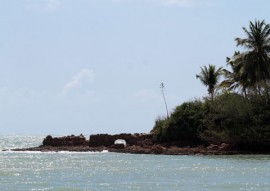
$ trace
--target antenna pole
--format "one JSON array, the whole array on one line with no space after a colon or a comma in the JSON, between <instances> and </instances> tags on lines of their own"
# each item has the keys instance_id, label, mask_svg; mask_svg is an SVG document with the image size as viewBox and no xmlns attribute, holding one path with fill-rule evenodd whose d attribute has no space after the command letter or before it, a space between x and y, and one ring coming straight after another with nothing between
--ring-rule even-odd
<instances>
[{"instance_id":1,"label":"antenna pole","mask_svg":"<svg viewBox=\"0 0 270 191\"><path fill-rule=\"evenodd\" d=\"M164 83L161 83L160 86L162 93L165 105L167 114L167 118L168 120L169 116L167 104L164 92Z\"/></svg>"}]
</instances>

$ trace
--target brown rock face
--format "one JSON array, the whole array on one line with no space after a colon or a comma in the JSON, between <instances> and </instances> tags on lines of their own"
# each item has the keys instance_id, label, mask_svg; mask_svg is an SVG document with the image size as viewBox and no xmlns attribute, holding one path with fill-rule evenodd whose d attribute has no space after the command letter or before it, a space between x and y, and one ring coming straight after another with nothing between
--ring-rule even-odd
<instances>
[{"instance_id":1,"label":"brown rock face","mask_svg":"<svg viewBox=\"0 0 270 191\"><path fill-rule=\"evenodd\" d=\"M211 144L206 148L209 150L219 150L219 146L217 145Z\"/></svg>"},{"instance_id":2,"label":"brown rock face","mask_svg":"<svg viewBox=\"0 0 270 191\"><path fill-rule=\"evenodd\" d=\"M43 141L43 146L61 147L62 146L82 146L87 145L87 143L86 138L82 135L78 136L70 135L72 136L56 137L54 138L50 135L48 135Z\"/></svg>"},{"instance_id":3,"label":"brown rock face","mask_svg":"<svg viewBox=\"0 0 270 191\"><path fill-rule=\"evenodd\" d=\"M115 144L111 146L111 148L116 149L125 149L125 145L123 144Z\"/></svg>"},{"instance_id":4,"label":"brown rock face","mask_svg":"<svg viewBox=\"0 0 270 191\"><path fill-rule=\"evenodd\" d=\"M102 134L98 134L96 135L91 135L89 141L89 146L92 147L106 146L110 146L114 145L114 141L118 139L123 139L126 141L127 145L136 145L140 144L146 140L152 140L153 139L153 135L151 134L122 134L114 135ZM148 141L150 142L152 141Z\"/></svg>"},{"instance_id":5,"label":"brown rock face","mask_svg":"<svg viewBox=\"0 0 270 191\"><path fill-rule=\"evenodd\" d=\"M225 151L230 150L230 145L225 143L222 143L219 148L221 150Z\"/></svg>"},{"instance_id":6,"label":"brown rock face","mask_svg":"<svg viewBox=\"0 0 270 191\"><path fill-rule=\"evenodd\" d=\"M156 145L154 146L153 146L152 150L154 154L161 154L165 152L166 150L166 148L160 145Z\"/></svg>"}]
</instances>

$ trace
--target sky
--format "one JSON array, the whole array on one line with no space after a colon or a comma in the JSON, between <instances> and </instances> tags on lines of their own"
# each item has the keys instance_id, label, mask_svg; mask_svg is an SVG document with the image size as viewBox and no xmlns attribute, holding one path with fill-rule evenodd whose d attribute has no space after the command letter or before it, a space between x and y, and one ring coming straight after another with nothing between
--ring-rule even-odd
<instances>
[{"instance_id":1,"label":"sky","mask_svg":"<svg viewBox=\"0 0 270 191\"><path fill-rule=\"evenodd\" d=\"M196 76L200 71L200 67L209 64L226 67L226 57L231 56L237 48L234 39L238 37L246 37L241 27L248 27L249 21L261 20L265 19L266 23L270 22L269 13L270 1L266 0L75 0L0 0L0 134L55 135L82 134L87 135L101 133L147 133L151 131L157 118L161 116L166 116L166 110L159 84L164 83L164 91L170 113L178 104L207 96L207 88L202 85Z\"/></svg>"}]
</instances>

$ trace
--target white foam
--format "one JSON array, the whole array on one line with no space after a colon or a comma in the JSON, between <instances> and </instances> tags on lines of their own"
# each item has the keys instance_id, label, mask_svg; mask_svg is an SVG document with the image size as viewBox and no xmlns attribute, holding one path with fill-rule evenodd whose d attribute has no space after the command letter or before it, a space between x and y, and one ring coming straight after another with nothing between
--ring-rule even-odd
<instances>
[{"instance_id":1,"label":"white foam","mask_svg":"<svg viewBox=\"0 0 270 191\"><path fill-rule=\"evenodd\" d=\"M56 153L63 154L92 154L105 153L109 153L109 151L108 150L98 151L84 151L86 152L80 151L81 152L73 151L14 151L10 149L6 149L8 150L0 150L1 153L16 153L33 154L58 154Z\"/></svg>"},{"instance_id":2,"label":"white foam","mask_svg":"<svg viewBox=\"0 0 270 191\"><path fill-rule=\"evenodd\" d=\"M1 150L0 152L3 153L32 153L30 154L37 153L43 153L40 151L14 151L10 149L6 149L8 150Z\"/></svg>"},{"instance_id":3,"label":"white foam","mask_svg":"<svg viewBox=\"0 0 270 191\"><path fill-rule=\"evenodd\" d=\"M88 154L103 153L107 153L110 151L106 150L102 150L104 151L63 151L53 152L53 153L68 154Z\"/></svg>"}]
</instances>

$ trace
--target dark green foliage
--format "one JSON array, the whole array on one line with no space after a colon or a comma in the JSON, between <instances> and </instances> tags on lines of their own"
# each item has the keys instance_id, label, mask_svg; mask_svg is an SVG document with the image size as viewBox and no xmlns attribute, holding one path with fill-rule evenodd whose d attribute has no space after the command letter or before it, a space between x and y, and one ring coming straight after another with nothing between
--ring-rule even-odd
<instances>
[{"instance_id":1,"label":"dark green foliage","mask_svg":"<svg viewBox=\"0 0 270 191\"><path fill-rule=\"evenodd\" d=\"M267 95L263 96L254 95L253 97L248 99L239 94L233 93L218 95L213 101L196 101L186 102L181 105L176 107L174 111L169 118L161 118L157 119L154 129L152 131L157 137L160 142L176 143L181 146L193 146L204 143L209 144L216 144L227 143L235 147L240 149L255 150L268 148L270 145L270 103Z\"/></svg>"},{"instance_id":2,"label":"dark green foliage","mask_svg":"<svg viewBox=\"0 0 270 191\"><path fill-rule=\"evenodd\" d=\"M254 95L251 99L252 108L253 112L252 120L254 124L254 125L253 129L256 135L256 139L254 141L256 145L270 146L270 101L269 96L268 94L264 94L260 96L256 95Z\"/></svg>"},{"instance_id":3,"label":"dark green foliage","mask_svg":"<svg viewBox=\"0 0 270 191\"><path fill-rule=\"evenodd\" d=\"M244 27L242 28L246 34L246 38L236 38L237 45L247 49L247 51L239 54L234 58L236 62L236 73L238 76L246 81L248 86L257 86L258 82L269 80L270 78L270 59L269 55L270 49L270 25L265 23L265 21L260 21L250 22L248 29Z\"/></svg>"},{"instance_id":4,"label":"dark green foliage","mask_svg":"<svg viewBox=\"0 0 270 191\"><path fill-rule=\"evenodd\" d=\"M246 38L235 38L237 45L245 49L243 52L237 51L232 58L227 58L227 62L232 68L233 72L225 71L225 79L223 84L227 84L224 82L229 82L229 88L238 88L242 89L243 93L246 94L252 92L260 95L264 88L263 87L268 84L269 86L270 74L270 25L265 23L264 19L263 21L250 22L249 28L242 27L246 35Z\"/></svg>"},{"instance_id":5,"label":"dark green foliage","mask_svg":"<svg viewBox=\"0 0 270 191\"><path fill-rule=\"evenodd\" d=\"M227 143L236 144L246 140L247 132L246 131L252 123L251 117L252 115L252 109L251 105L247 99L240 95L236 94L224 94L217 97L214 101L211 106L211 111L206 118L207 123L206 124L208 129L201 133L202 139L211 143L219 144L223 142Z\"/></svg>"},{"instance_id":6,"label":"dark green foliage","mask_svg":"<svg viewBox=\"0 0 270 191\"><path fill-rule=\"evenodd\" d=\"M266 145L270 145L270 127L269 123L270 119L270 105L268 99L261 96L254 96L248 99L240 95L236 94L223 94L215 99L212 104L211 111L206 118L206 123L207 129L201 133L201 138L206 141L210 143L218 144L223 143L228 143L237 147L255 149Z\"/></svg>"},{"instance_id":7,"label":"dark green foliage","mask_svg":"<svg viewBox=\"0 0 270 191\"><path fill-rule=\"evenodd\" d=\"M176 142L181 145L190 145L199 144L200 140L198 133L203 127L203 120L207 110L204 103L200 101L194 101L190 102L186 102L176 108L175 110L168 119L158 119L152 132L156 134L160 141L164 142L169 141Z\"/></svg>"},{"instance_id":8,"label":"dark green foliage","mask_svg":"<svg viewBox=\"0 0 270 191\"><path fill-rule=\"evenodd\" d=\"M169 118L167 118L163 117L165 118L158 117L160 118L156 119L154 128L152 129L151 133L155 134L160 142L161 140L162 142L162 138L163 140L166 134L167 129L167 125L169 121Z\"/></svg>"}]
</instances>

